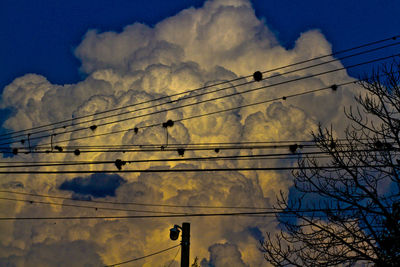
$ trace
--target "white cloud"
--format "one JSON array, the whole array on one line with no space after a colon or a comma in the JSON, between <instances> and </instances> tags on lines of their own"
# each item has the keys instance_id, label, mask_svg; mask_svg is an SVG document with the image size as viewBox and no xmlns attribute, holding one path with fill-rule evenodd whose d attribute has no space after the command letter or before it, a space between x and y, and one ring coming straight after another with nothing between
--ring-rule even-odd
<instances>
[{"instance_id":1,"label":"white cloud","mask_svg":"<svg viewBox=\"0 0 400 267\"><path fill-rule=\"evenodd\" d=\"M66 261L66 259L73 259L74 263L74 266L100 266L104 265L96 251L96 246L97 245L82 241L74 241L69 243L65 242L56 243L54 242L49 243L43 242L35 245L27 254L23 254L23 256L16 255L6 258L0 258L1 265L6 266L25 266L29 267L40 266L71 266L70 262Z\"/></svg>"},{"instance_id":2,"label":"white cloud","mask_svg":"<svg viewBox=\"0 0 400 267\"><path fill-rule=\"evenodd\" d=\"M211 266L219 267L226 266L244 266L242 267L248 266L242 260L241 254L238 250L237 246L236 246L232 244L226 243L224 244L216 244L212 246L209 248L210 254L210 259L208 262L205 260L202 261L201 264L202 267Z\"/></svg>"},{"instance_id":3,"label":"white cloud","mask_svg":"<svg viewBox=\"0 0 400 267\"><path fill-rule=\"evenodd\" d=\"M318 56L331 53L331 46L319 31L310 31L302 34L291 51L280 46L272 32L255 15L250 3L245 0L216 0L206 2L203 8L190 8L160 22L153 28L137 23L125 27L121 33L88 31L75 53L82 62L82 70L89 76L78 84L60 85L51 84L43 76L28 74L19 78L4 89L1 107L13 108L14 112L3 126L14 131L106 110L142 102L170 94L182 92L215 82L229 80L250 74L257 70L266 70ZM271 218L253 217L227 218L157 219L90 221L38 221L1 224L2 246L1 261L19 265L30 262L43 266L47 262L53 264L64 260L74 265L78 262L111 264L157 251L176 244L168 239L168 229L184 220L192 222L191 256L203 259L203 266L255 266L266 265L262 253L257 250L259 240L251 234L250 227L255 227L262 233L275 227ZM272 141L292 139L307 139L318 122L335 124L340 129L344 127L342 108L352 102L352 92L340 90L335 93L323 92L180 122L168 129L169 142L179 143L258 141ZM113 201L180 204L184 205L269 206L279 190L287 191L291 183L290 173L274 172L226 172L216 173L120 174L127 182L117 189L116 197L105 198ZM254 92L98 128L95 134L165 122L169 119L175 120L312 89L351 80L345 71L268 88ZM166 131L160 126L117 134L71 142L70 145L127 144L165 144ZM1 213L10 216L69 216L113 214L89 209L18 203L14 205L1 205ZM72 175L57 176L23 175L16 177L4 177L3 187L10 187L12 181L19 181L27 192L71 196L68 192L57 189L67 179L73 179ZM338 61L313 69L265 80L255 84L233 88L219 93L179 101L169 106L174 107L290 79L343 66ZM189 167L198 168L210 167L265 166L263 161L196 162L186 165L176 163L130 164L123 168ZM177 156L177 152L165 153L147 153L82 154L79 158L83 160L148 159ZM73 154L18 155L11 160L77 160ZM175 251L141 261L145 266L169 264ZM57 140L80 137L93 134L88 130L56 137ZM184 156L211 156L215 152L187 151ZM75 166L80 170L99 170L115 166ZM269 166L273 164L291 166L293 162L268 161ZM120 115L115 120L148 112L148 110L128 115ZM223 151L221 155L240 153ZM40 170L56 169L42 166ZM59 171L72 167L58 167ZM267 152L254 150L248 153ZM118 215L129 214L121 211ZM193 92L185 96L197 95ZM48 139L39 142L49 143Z\"/></svg>"}]
</instances>

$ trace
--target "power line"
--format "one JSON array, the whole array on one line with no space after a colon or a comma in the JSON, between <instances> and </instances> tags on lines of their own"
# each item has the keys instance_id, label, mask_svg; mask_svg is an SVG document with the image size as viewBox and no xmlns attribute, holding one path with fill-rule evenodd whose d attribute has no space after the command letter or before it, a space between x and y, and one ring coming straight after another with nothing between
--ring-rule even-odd
<instances>
[{"instance_id":1,"label":"power line","mask_svg":"<svg viewBox=\"0 0 400 267\"><path fill-rule=\"evenodd\" d=\"M251 141L229 142L214 142L192 143L168 143L168 148L191 147L222 147L236 145L277 145L299 143L309 143L314 144L315 142L311 140L278 140L274 141ZM148 144L142 143L144 144L118 144L96 145L68 145L63 148L69 148L73 149L78 148L94 149L99 148L118 148L122 149L127 148L152 148L156 147L158 148L166 144L163 143L155 144ZM40 145L35 149L51 149L51 147L45 147L44 145ZM9 147L0 147L0 150L9 150ZM336 139L339 141L347 141L344 139ZM24 149L26 147L13 147L16 148L20 148Z\"/></svg>"},{"instance_id":2,"label":"power line","mask_svg":"<svg viewBox=\"0 0 400 267\"><path fill-rule=\"evenodd\" d=\"M104 219L138 219L153 218L151 219L158 218L170 218L193 217L207 217L230 216L251 216L255 215L272 216L280 212L274 211L268 211L266 212L246 212L224 213L194 213L182 214L160 215L138 215L116 216L74 216L52 217L0 217L0 221L6 221L29 220L83 220Z\"/></svg>"},{"instance_id":3,"label":"power line","mask_svg":"<svg viewBox=\"0 0 400 267\"><path fill-rule=\"evenodd\" d=\"M123 205L123 206L127 205L144 206L170 208L187 208L194 209L192 208L211 209L237 209L258 210L266 210L283 211L275 208L267 207L243 206L225 206L203 205L189 205L167 204L144 203L132 202L124 202L108 201L81 199L75 199L73 198L54 195L36 194L26 192L22 192L5 190L0 190L0 193L6 193L20 195L37 197L44 198L57 199L66 200L74 202L87 202L100 204L115 205ZM302 210L305 212L310 212L310 210ZM312 211L321 211L319 210L313 209ZM336 210L331 208L330 210ZM131 211L129 210L123 210L126 211Z\"/></svg>"},{"instance_id":4,"label":"power line","mask_svg":"<svg viewBox=\"0 0 400 267\"><path fill-rule=\"evenodd\" d=\"M211 157L205 157L183 158L161 159L130 160L119 160L124 164L140 163L163 162L178 162L201 161L214 161L235 160L239 161L248 160L256 160L277 159L286 160L297 159L302 154L271 154L249 155L235 155L231 156ZM116 164L116 160L112 161L97 161L77 162L55 163L40 163L36 164L14 165L0 166L0 169L17 168L29 168L42 167L65 166L90 165ZM312 154L318 154L319 152L316 152ZM322 153L327 153L325 152L320 152Z\"/></svg>"},{"instance_id":5,"label":"power line","mask_svg":"<svg viewBox=\"0 0 400 267\"><path fill-rule=\"evenodd\" d=\"M217 161L234 160L238 161L261 160L289 160L298 159L303 156L313 156L318 159L325 158L331 158L328 152L320 151L313 151L311 152L302 152L280 153L274 153L250 155L240 155L220 156L208 157L174 158L133 160L119 160L121 164L145 163L158 162L179 162L202 161ZM6 166L1 166L1 164L6 164L0 161L0 169L23 168L42 167L65 166L93 165L108 164L117 165L117 160L112 161L87 161L53 162L55 163L50 162L46 163L36 162L29 164L25 163L24 165L9 165L15 162L8 162ZM337 153L342 154L352 152L352 153L371 152L378 152L381 150L371 149L364 149L362 150L349 150L337 151ZM254 147L244 149L255 149ZM243 149L242 147L237 149Z\"/></svg>"},{"instance_id":6,"label":"power line","mask_svg":"<svg viewBox=\"0 0 400 267\"><path fill-rule=\"evenodd\" d=\"M184 92L162 97L155 99L121 107L99 112L91 114L78 117L44 125L34 127L27 129L16 131L9 133L1 134L0 136L6 136L15 134L34 130L52 126L63 123L72 122L77 120L107 113L116 111L135 106L165 99L176 96L193 92L220 85L251 77L253 75L247 75L249 76L242 77L205 86L196 89L190 90ZM396 40L399 36L397 35L392 37L383 39L376 41L364 44L325 55L310 59L290 64L276 68L265 71L262 73L267 73L298 65L324 58L344 53L366 47L389 41Z\"/></svg>"},{"instance_id":7,"label":"power line","mask_svg":"<svg viewBox=\"0 0 400 267\"><path fill-rule=\"evenodd\" d=\"M185 100L218 92L233 88L242 86L250 84L256 81L250 81L239 84L221 88L215 90L194 95L190 95L174 100L170 100L166 102L137 109L116 114L84 121L74 123L73 125L63 126L58 127L51 129L53 131L63 128L70 127L92 122L111 118L136 112L155 108L167 104L171 104L177 102L181 102ZM265 78L262 80L267 80L273 78L284 76L284 75L293 73L312 68L341 60L371 52L392 46L400 44L400 42L391 44L376 48L350 55L328 61L323 62L313 65L297 69L283 73L279 73ZM120 120L103 123L98 125L92 125L93 127L106 126L104 125L114 124ZM82 130L87 130L91 127L85 127L78 129L62 132L61 134ZM30 135L46 132L50 130L42 130L30 133ZM23 136L25 136L25 134L7 138L0 138L0 140L5 140ZM199 104L198 102L193 104ZM182 92L178 94L183 94Z\"/></svg>"},{"instance_id":8,"label":"power line","mask_svg":"<svg viewBox=\"0 0 400 267\"><path fill-rule=\"evenodd\" d=\"M282 171L305 170L318 170L339 169L335 166L311 166L305 167L299 166L297 167L246 167L224 168L211 168L197 169L193 168L177 169L144 169L122 170L69 170L47 171L0 171L0 174L90 174L99 173L103 174L112 173L169 173L192 172L218 172L241 171ZM359 169L366 168L386 168L395 166L399 165L388 166L390 165L359 165L355 166L346 166L349 168Z\"/></svg>"},{"instance_id":9,"label":"power line","mask_svg":"<svg viewBox=\"0 0 400 267\"><path fill-rule=\"evenodd\" d=\"M99 127L117 123L135 119L157 114L172 110L174 110L204 103L225 98L243 94L267 88L292 82L310 78L346 69L345 67L333 70L311 75L298 78L270 85L252 89L247 90L240 92L236 92L232 94L227 95L213 98L188 104L182 105L165 110L161 110L149 113L117 120L102 123L88 127L79 128L77 129L67 130L63 132L55 134L50 134L34 137L29 137L33 134L48 132L48 130L41 131L32 133L28 133L28 141L40 139L46 137L52 137L58 135L63 135L69 133L92 129L93 130ZM352 65L347 67L347 69L389 58L394 56L389 56L391 57L377 59L370 61ZM155 105L149 107L127 112L125 113L130 113L142 110L156 107L162 105L174 102L181 101L182 99L171 101L166 103ZM4 143L0 144L1 145L5 145L20 142L21 141L11 141ZM220 89L219 88L216 92L219 90L224 90L229 88L233 88L234 86ZM187 97L191 98L200 96L200 94L198 95ZM120 116L121 114L110 116L111 117ZM7 140L14 137L7 138L2 138ZM99 120L105 118L94 119ZM64 126L58 128L66 128ZM86 121L87 123L92 121ZM80 123L74 124L79 125ZM20 140L22 141L25 142L25 140Z\"/></svg>"},{"instance_id":10,"label":"power line","mask_svg":"<svg viewBox=\"0 0 400 267\"><path fill-rule=\"evenodd\" d=\"M29 150L24 147L13 147L12 149L8 147L0 147L0 152L3 153L15 154L19 153L23 154L32 153L72 153L76 149L85 149L79 151L83 153L98 152L143 152L168 151L174 151L178 149L195 150L216 150L217 154L219 150L230 149L237 149L278 148L286 148L294 145L300 148L305 148L318 147L315 141L305 140L278 140L276 141L255 141L233 142L217 142L195 143L168 143L168 145L162 144L131 144L101 145L70 145L62 147L63 150L50 147L47 147L43 145L37 146L33 149ZM348 140L337 138L335 140L337 148L338 147L347 145ZM39 162L1 161L0 164L29 163L37 163ZM386 143L393 145L394 142L388 142L387 140L381 139ZM357 139L360 141L369 140L364 138L365 139ZM48 163L58 163L53 161ZM83 162L81 161L72 161L75 162ZM364 143L364 145L368 145L368 143Z\"/></svg>"},{"instance_id":11,"label":"power line","mask_svg":"<svg viewBox=\"0 0 400 267\"><path fill-rule=\"evenodd\" d=\"M262 211L240 212L211 213L194 213L178 214L156 215L135 215L113 216L66 216L58 217L54 216L42 217L0 217L0 221L30 220L83 220L116 219L144 219L167 218L172 218L195 217L214 217L247 216L259 216L268 217L272 216L274 217L278 214L282 216L295 216L300 213L323 213L329 211L335 210L339 211L338 209L325 208L323 209L315 209L289 210L277 210ZM340 209L340 211L346 211L357 210L357 208L350 208L345 209Z\"/></svg>"},{"instance_id":12,"label":"power line","mask_svg":"<svg viewBox=\"0 0 400 267\"><path fill-rule=\"evenodd\" d=\"M218 154L220 151L239 150L267 150L265 149L281 150L304 149L318 148L318 145L313 145L297 144L295 143L288 145L260 146L239 146L221 147L217 146L211 147L183 147L185 146L174 148L166 147L162 145L159 148L121 149L72 149L67 147L67 149L62 148L62 151L51 151L47 150L35 149L31 151L27 150L19 150L16 152L7 151L3 151L0 153L11 154L51 154L71 154L78 153L75 151L79 151L79 154L90 153L128 153L151 152L176 152L183 157L184 152L191 151L213 151ZM161 161L181 161L185 161L192 160L191 158L181 158L179 159L161 159ZM17 161L13 162L9 161L3 161L5 162L0 162L0 164L29 163L29 161L25 162ZM85 161L62 161L68 163L85 163ZM345 147L346 143L342 145L336 145L336 147ZM366 151L380 151L377 149L372 149ZM137 162L148 162L146 160L136 161ZM110 163L110 161L104 161L101 163ZM362 150L358 150L355 152L365 152ZM155 160L149 160L152 161L160 161L159 158ZM216 160L223 157L215 157ZM198 158L199 160L208 158ZM56 164L58 162L48 162ZM35 163L41 163L39 162L32 162ZM347 151L341 151L343 153Z\"/></svg>"},{"instance_id":13,"label":"power line","mask_svg":"<svg viewBox=\"0 0 400 267\"><path fill-rule=\"evenodd\" d=\"M253 103L242 105L228 109L221 110L213 112L197 115L176 120L174 121L182 121L201 117L213 115L221 113L249 107L267 103L289 98L308 94L313 93L320 91L331 89L331 86L325 87L313 90L306 91L301 93L294 94L277 98L270 99ZM126 132L134 129L131 128L119 130L88 136L79 137L61 140L57 140L56 142L43 144L39 146L48 146L57 143L57 144L61 143L74 141L86 139L103 136ZM165 110L158 112L154 112L150 114L145 114L140 116L141 117L147 116L180 108L181 107L174 108ZM160 126L160 122L156 124L146 125L145 126L137 127L137 129L141 129L153 127ZM338 86L342 86L354 83L354 81L348 82L336 85ZM30 139L38 139L43 138L50 137L50 135L43 136L37 137ZM19 142L14 140L14 142L4 143L0 145L6 145ZM86 130L86 128L81 128L80 130ZM138 118L139 116L136 117L130 119Z\"/></svg>"},{"instance_id":14,"label":"power line","mask_svg":"<svg viewBox=\"0 0 400 267\"><path fill-rule=\"evenodd\" d=\"M175 260L180 251L181 247L179 247L176 254L175 254L174 258L173 258L168 266L168 267L172 266L171 265Z\"/></svg>"},{"instance_id":15,"label":"power line","mask_svg":"<svg viewBox=\"0 0 400 267\"><path fill-rule=\"evenodd\" d=\"M344 67L307 76L297 78L270 85L260 87L215 98L213 98L197 102L179 106L168 109L157 111L150 113L127 118L122 119L97 125L96 127L122 122L139 118L153 115L183 108L229 97L242 94L247 93L266 88L306 79L355 67L380 61L399 56L400 54L395 54L395 55L384 57L352 65L346 68ZM175 120L177 122L208 116L239 109L275 101L303 95L325 90L335 87L355 83L353 82L348 82L318 89L311 90L304 92L258 102L249 104L242 105L232 108L217 111L193 116ZM73 141L91 138L113 134L126 132L134 129L132 128L87 136L86 136L69 139L59 140L51 143L43 144L40 146ZM62 133L56 134L59 135L91 129L85 127L66 131ZM152 127L159 126L162 124L160 123L153 124L139 127L136 127L136 130ZM32 137L30 140L42 139L53 135L42 135L44 136ZM2 143L1 145L6 145L19 142L20 141L11 141L13 142Z\"/></svg>"},{"instance_id":16,"label":"power line","mask_svg":"<svg viewBox=\"0 0 400 267\"><path fill-rule=\"evenodd\" d=\"M254 91L280 85L286 84L291 82L298 81L319 76L351 68L371 63L382 60L384 60L395 57L400 56L400 54L380 58L364 62L348 66L347 68L343 67L344 68L338 68L333 70L321 72L319 73L301 77L290 80L285 81L274 84L251 89L245 91L234 93L230 95L220 96L222 97L216 98L220 99ZM287 100L285 99L303 95L316 92L330 89L332 90L336 90L338 86L348 85L357 81L351 81L353 82L348 82L340 84L336 84L329 86L317 89L307 91L299 93L283 96L282 97L268 100L268 102L279 100ZM208 113L197 115L176 120L174 121L183 121L201 117L208 116L234 110L245 107L253 106L257 104L265 103L265 101L244 105L237 107ZM141 127L142 128L155 127L161 124L154 124L150 125ZM192 104L199 104L210 101L216 99L208 99L203 101ZM185 107L185 105L178 107L179 108ZM173 108L172 110L177 108Z\"/></svg>"},{"instance_id":17,"label":"power line","mask_svg":"<svg viewBox=\"0 0 400 267\"><path fill-rule=\"evenodd\" d=\"M109 267L121 265L135 261L137 261L146 258L163 253L164 252L171 250L179 246L182 246L179 244L174 246L173 246L166 249L161 250L144 256L137 258L136 258L122 262L117 263L109 265L105 265L105 267Z\"/></svg>"},{"instance_id":18,"label":"power line","mask_svg":"<svg viewBox=\"0 0 400 267\"><path fill-rule=\"evenodd\" d=\"M126 212L133 212L146 213L167 214L185 214L181 212L179 212L159 211L149 210L135 210L131 209L115 208L109 207L91 206L79 205L63 203L50 202L34 200L12 198L0 197L0 200L14 201L17 202L24 202L32 204L39 204L52 205L70 207L79 208L83 208L97 210L121 211Z\"/></svg>"},{"instance_id":19,"label":"power line","mask_svg":"<svg viewBox=\"0 0 400 267\"><path fill-rule=\"evenodd\" d=\"M283 149L288 150L292 146L296 145L302 148L315 148L317 145L295 144L289 145L270 145L236 146L225 146L203 147L182 147L172 148L165 145L161 145L160 147L146 148L107 149L79 149L79 154L86 153L96 153L100 152L107 153L112 153L119 152L123 153L144 152L159 152L200 151L213 151L217 153L221 151L232 150L239 150L270 149L275 149L273 150ZM72 154L78 149L64 149L63 147L61 152L56 150L50 151L44 148L43 151L40 147L30 151L25 149L16 151L2 151L2 153L15 154L47 154L51 153L60 154L62 153L67 154Z\"/></svg>"},{"instance_id":20,"label":"power line","mask_svg":"<svg viewBox=\"0 0 400 267\"><path fill-rule=\"evenodd\" d=\"M201 205L188 205L166 204L145 203L131 202L120 202L106 201L96 200L76 199L65 197L52 195L38 194L23 192L4 190L0 190L1 193L7 193L21 195L38 197L55 199L59 199L72 201L77 202L87 202L103 204L118 205L127 205L144 206L157 207L180 208L194 208L217 209L259 209L264 210L269 208L263 207L241 206L223 206Z\"/></svg>"},{"instance_id":21,"label":"power line","mask_svg":"<svg viewBox=\"0 0 400 267\"><path fill-rule=\"evenodd\" d=\"M251 141L229 142L212 142L190 143L169 143L167 147L176 147L176 148L184 146L200 146L198 147L210 146L217 147L215 146L238 145L248 145L255 144L253 145L265 144L263 145L272 144L280 144L307 143L315 144L315 141L309 139L307 140L286 140L264 141ZM158 147L165 145L162 143L157 144L118 144L96 145L69 145L64 147L69 148L119 148L123 149L125 147L137 147L141 148ZM336 141L347 141L347 139L343 138L337 138ZM357 139L361 141L366 140L370 140L366 138ZM0 149L9 149L9 147L0 147ZM45 149L47 147L41 146L39 147ZM337 86L343 85L342 83Z\"/></svg>"},{"instance_id":22,"label":"power line","mask_svg":"<svg viewBox=\"0 0 400 267\"><path fill-rule=\"evenodd\" d=\"M95 206L79 205L63 203L51 202L40 201L27 199L20 199L0 197L0 200L12 201L17 202L24 202L32 204L55 205L59 206L63 206L77 208L85 208L97 210L104 210L117 211L130 212L147 213L160 214L164 214L185 215L189 213L185 212L175 212L148 210L134 210L130 209ZM266 211L285 212L285 210L273 208L274 207L267 207L263 208L257 207L238 207L206 206L201 206L201 208L214 209L218 208L231 209L261 210ZM299 212L320 212L324 211L324 209L304 209ZM177 206L173 205L174 209L178 208L189 208L187 207L193 208L193 206ZM330 211L335 211L340 210L335 208L329 208ZM165 207L165 205L151 205L154 206L160 207ZM172 207L169 204L168 207ZM199 209L199 206L195 207ZM345 209L348 210L349 208Z\"/></svg>"},{"instance_id":23,"label":"power line","mask_svg":"<svg viewBox=\"0 0 400 267\"><path fill-rule=\"evenodd\" d=\"M198 146L184 145L172 146L165 144L157 146L156 145L130 146L125 146L125 148L106 148L108 147L100 148L93 147L88 149L86 146L70 146L62 147L62 150L53 149L53 151L49 150L49 148L44 146L39 146L31 150L23 148L18 148L17 147L18 151L13 150L16 148L0 151L3 153L9 153L15 154L19 153L23 154L36 153L73 153L77 148L81 153L100 152L155 152L159 151L166 152L175 152L179 149L184 149L187 151L192 151L213 150L217 149L221 151L224 150L264 149L288 149L290 145L296 145L294 144L289 144L281 145L277 144L273 145L240 145L224 146L220 145L210 146ZM311 143L312 144L297 144L305 148L309 148L316 147L316 145Z\"/></svg>"}]
</instances>

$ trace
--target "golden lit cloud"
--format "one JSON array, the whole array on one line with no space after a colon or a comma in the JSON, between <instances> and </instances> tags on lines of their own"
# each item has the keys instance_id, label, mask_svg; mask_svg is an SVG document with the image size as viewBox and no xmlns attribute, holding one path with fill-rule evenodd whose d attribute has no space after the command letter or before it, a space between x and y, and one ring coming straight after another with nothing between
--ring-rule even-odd
<instances>
[{"instance_id":1,"label":"golden lit cloud","mask_svg":"<svg viewBox=\"0 0 400 267\"><path fill-rule=\"evenodd\" d=\"M258 70L266 70L331 53L331 46L320 32L315 30L302 33L292 49L288 50L279 45L274 35L263 22L256 17L248 0L210 0L198 9L190 8L151 27L137 23L126 26L121 33L88 31L75 53L82 63L82 71L88 75L84 80L75 84L53 85L40 75L28 74L18 78L4 89L2 108L13 108L14 112L3 126L15 131L107 110L143 102L207 85L248 75ZM20 266L53 266L61 262L74 260L74 267L88 263L94 265L121 262L178 244L169 240L168 229L184 221L191 221L191 262L197 255L204 266L259 266L268 265L257 248L262 235L276 228L271 217L206 218L149 219L124 219L65 221L33 221L1 222L0 263L6 262ZM66 129L57 129L53 142L78 138L131 128L121 133L65 142L59 145L81 146L121 144L165 144L168 130L168 142L178 144L220 142L305 140L318 123L333 123L340 129L344 127L343 106L353 102L352 85L333 93L329 91L243 108L188 120L177 121L188 117L236 107L247 104L350 81L345 71L341 71L217 100L99 127L95 129L62 134ZM192 205L255 206L269 207L280 190L287 191L291 184L290 172L246 172L231 171L226 172L117 174L126 182L117 185L115 196L105 194L100 199L111 201ZM71 197L72 191L59 190L62 184L79 176L87 180L91 175L36 175L2 176L2 189L22 189L26 192ZM2 202L0 210L3 216L33 217L38 216L67 216L128 215L132 213L24 203ZM21 161L132 160L178 157L178 152L153 152L145 153L83 153L79 155L59 153L18 155L2 161ZM217 168L281 166L292 166L294 161L218 161L197 161L189 163L171 162L132 163L122 167L128 169L171 168ZM239 81L228 83L234 87L217 93L179 100L169 105L170 108L239 92L341 67L340 61L243 86L237 86ZM138 266L162 266L168 264L176 253L172 251L138 262ZM117 169L111 165L83 165L72 167L77 170ZM215 151L185 151L184 157L215 156ZM218 155L237 155L262 153L267 150L244 151L220 151ZM135 113L122 115L96 123L147 114L148 109ZM69 170L71 166L37 167L36 170ZM161 124L170 119L176 121L173 127L163 128ZM37 144L48 144L51 138L42 138ZM197 96L198 92L190 92L179 97ZM73 197L85 197L84 193L75 192ZM163 110L164 106L154 107L151 112ZM165 207L158 211L177 211ZM141 128L153 124L161 126ZM193 208L186 212L199 212ZM211 89L223 88L226 84ZM145 208L128 206L133 209ZM136 134L134 127L140 128Z\"/></svg>"}]
</instances>

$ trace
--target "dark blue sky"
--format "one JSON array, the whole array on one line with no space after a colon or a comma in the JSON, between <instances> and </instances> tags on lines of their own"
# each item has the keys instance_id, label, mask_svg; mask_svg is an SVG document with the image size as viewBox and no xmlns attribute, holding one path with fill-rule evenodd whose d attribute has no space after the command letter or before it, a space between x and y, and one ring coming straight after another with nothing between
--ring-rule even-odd
<instances>
[{"instance_id":1,"label":"dark blue sky","mask_svg":"<svg viewBox=\"0 0 400 267\"><path fill-rule=\"evenodd\" d=\"M35 73L44 75L53 83L61 84L76 82L82 78L79 72L80 62L73 56L73 50L79 43L87 30L95 28L101 31L121 31L124 26L138 21L150 25L154 25L159 21L178 12L183 9L191 6L200 7L204 1L200 0L171 1L159 0L98 0L94 1L84 0L57 1L51 0L0 0L0 33L1 37L0 48L0 91L15 78L26 73ZM396 0L369 0L359 1L337 0L314 0L304 1L282 0L251 0L259 18L264 18L269 27L275 32L282 45L290 48L301 33L309 29L319 28L332 44L335 51L372 41L400 34L400 2Z\"/></svg>"}]
</instances>

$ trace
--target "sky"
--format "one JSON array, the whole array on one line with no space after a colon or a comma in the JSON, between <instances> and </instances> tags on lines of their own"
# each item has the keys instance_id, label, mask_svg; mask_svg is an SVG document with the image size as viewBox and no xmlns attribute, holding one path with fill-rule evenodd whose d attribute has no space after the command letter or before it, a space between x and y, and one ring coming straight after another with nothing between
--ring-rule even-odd
<instances>
[{"instance_id":1,"label":"sky","mask_svg":"<svg viewBox=\"0 0 400 267\"><path fill-rule=\"evenodd\" d=\"M102 1L44 1L3 0L0 4L0 69L2 128L8 131L17 131L117 108L133 105L163 97L173 101L172 93L191 98L193 105L180 109L185 100L174 101L169 112L157 112L149 117L144 110L136 112L141 118L132 120L131 114L113 113L122 122L106 124L94 130L67 131L75 126L62 127L31 135L32 141L22 134L25 141L8 144L13 148L27 149L27 143L33 146L46 146L58 144L64 148L116 144L165 144L167 136L170 143L181 144L236 142L257 142L291 140L309 140L311 131L320 123L333 126L337 133L343 132L346 126L342 108L353 104L359 88L351 83L334 93L319 92L291 99L267 102L263 105L251 105L260 100L279 99L283 96L351 81L371 69L371 65L313 77L286 85L288 80L348 66L384 55L398 53L397 47L359 57L337 61L283 76L243 85L231 80L251 74L257 70L263 71L398 35L400 4L396 1L330 1L261 1L235 0L185 1ZM291 177L289 172L240 171L185 173L100 173L111 166L76 166L74 170L101 171L95 174L38 175L33 174L9 175L0 182L0 189L76 199L106 201L190 205L271 207L277 193L290 191ZM6 263L18 266L61 266L106 265L138 257L176 245L168 236L168 229L184 219L173 219L50 221L20 221L0 222L0 265ZM258 246L266 232L274 232L278 228L271 217L236 217L232 218L190 218L192 232L191 261L198 256L202 266L268 266ZM55 205L44 205L2 200L0 204L1 216L21 217L56 216L130 215L128 211L114 212ZM270 166L295 166L295 161L242 161L228 160L223 162L149 162L123 165L122 169L236 168ZM78 159L96 161L177 158L177 151L153 151L144 153L82 153ZM0 164L34 161L74 161L77 157L73 153L19 154L11 157L3 155ZM171 252L137 262L131 266L178 266L179 259L171 262L176 252ZM223 90L223 84L212 87L222 90L212 94L199 96L185 91L230 80L228 90ZM253 149L249 151L220 151L221 156L238 156L272 152L265 149ZM212 101L208 99L253 89L259 85L268 89ZM188 151L183 157L215 156L216 151ZM67 166L37 166L36 171L60 171L73 169ZM192 119L187 118L221 110L230 111ZM175 121L174 127L166 128L159 126L170 119ZM283 82L282 86L268 88L271 84ZM23 198L17 194L3 194L8 197ZM101 119L97 124L108 123L111 119ZM154 111L162 111L162 107L150 107ZM65 199L61 203L68 204L75 203ZM173 211L162 207L156 211ZM41 201L56 201L48 197ZM101 136L112 131L119 133Z\"/></svg>"},{"instance_id":2,"label":"sky","mask_svg":"<svg viewBox=\"0 0 400 267\"><path fill-rule=\"evenodd\" d=\"M16 0L3 0L0 4L0 31L2 38L0 46L0 89L16 78L26 73L35 73L45 75L49 81L58 84L72 83L81 80L84 75L79 72L80 61L74 56L74 49L78 46L88 29L96 29L100 31L121 31L125 26L134 22L140 22L149 25L154 25L161 20L191 6L199 7L205 2L200 0L180 1L140 0L136 1L122 0L113 1L101 0L97 1L95 6L92 1L62 1L40 0L36 1ZM282 46L291 47L302 32L312 29L320 29L327 39L333 45L333 51L337 51L375 40L379 40L396 35L400 26L400 20L396 19L400 9L400 4L394 0L381 1L377 0L357 1L318 1L309 0L305 1L275 0L269 1L253 0L252 4L258 17L264 20L277 37Z\"/></svg>"}]
</instances>

